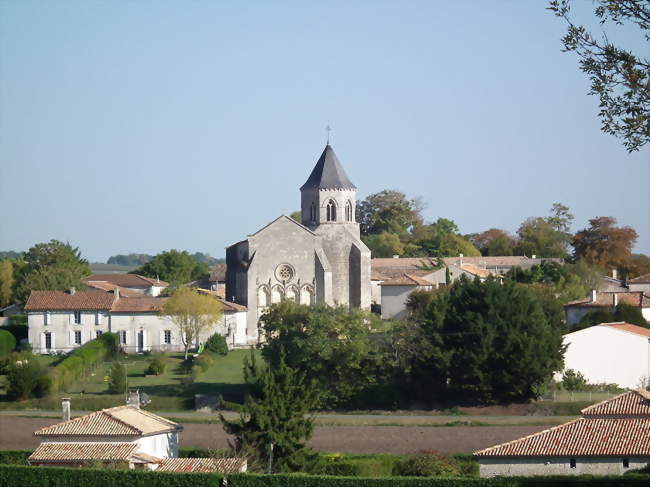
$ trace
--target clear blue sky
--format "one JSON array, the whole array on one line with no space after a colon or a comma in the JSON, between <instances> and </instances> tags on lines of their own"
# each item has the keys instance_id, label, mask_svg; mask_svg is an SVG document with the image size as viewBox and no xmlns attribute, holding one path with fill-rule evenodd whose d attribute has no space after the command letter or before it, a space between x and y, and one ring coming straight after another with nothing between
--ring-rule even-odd
<instances>
[{"instance_id":1,"label":"clear blue sky","mask_svg":"<svg viewBox=\"0 0 650 487\"><path fill-rule=\"evenodd\" d=\"M156 253L173 247L224 256L224 247L259 229L283 211L299 209L299 191L324 146L326 121L333 125L332 143L361 197L390 187L427 201L426 218L453 218L464 234L499 226L513 232L526 217L545 215L555 201L568 205L576 215L575 230L585 227L589 218L609 215L639 231L636 251L650 253L650 147L629 156L618 140L599 131L598 99L586 95L589 85L574 56L560 52L565 25L545 9L545 1L450 2L312 1L55 1L1 0L0 5L0 250L25 250L34 243L55 238L73 243L92 261L104 261L112 254L134 252ZM624 30L619 35L640 53L648 46Z\"/></svg>"}]
</instances>

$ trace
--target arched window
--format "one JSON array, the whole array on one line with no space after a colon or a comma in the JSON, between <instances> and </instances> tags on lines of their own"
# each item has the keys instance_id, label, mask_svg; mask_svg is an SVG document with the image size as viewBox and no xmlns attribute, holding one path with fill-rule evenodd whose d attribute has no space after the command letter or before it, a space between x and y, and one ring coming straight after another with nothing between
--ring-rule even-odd
<instances>
[{"instance_id":1,"label":"arched window","mask_svg":"<svg viewBox=\"0 0 650 487\"><path fill-rule=\"evenodd\" d=\"M346 221L350 221L349 222L353 221L353 211L351 202L348 200L346 203L345 213L346 217Z\"/></svg>"},{"instance_id":2,"label":"arched window","mask_svg":"<svg viewBox=\"0 0 650 487\"><path fill-rule=\"evenodd\" d=\"M327 221L336 221L336 206L333 200L329 200L327 204L326 213Z\"/></svg>"},{"instance_id":3,"label":"arched window","mask_svg":"<svg viewBox=\"0 0 650 487\"><path fill-rule=\"evenodd\" d=\"M315 203L312 202L310 206L310 221L312 222L316 222L316 207Z\"/></svg>"}]
</instances>

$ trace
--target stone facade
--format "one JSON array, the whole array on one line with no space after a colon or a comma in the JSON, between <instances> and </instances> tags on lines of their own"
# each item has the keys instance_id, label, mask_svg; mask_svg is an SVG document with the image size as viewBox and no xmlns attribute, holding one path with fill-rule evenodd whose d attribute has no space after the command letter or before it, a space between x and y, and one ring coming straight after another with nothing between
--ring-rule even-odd
<instances>
[{"instance_id":1,"label":"stone facade","mask_svg":"<svg viewBox=\"0 0 650 487\"><path fill-rule=\"evenodd\" d=\"M341 305L369 309L371 300L370 271L370 251L361 240L359 225L355 220L356 188L348 179L331 147L327 145L305 185L301 189L302 223L297 222L286 216L281 216L246 239L227 248L226 299L248 307L247 332L250 341L259 340L257 328L258 319L270 304L289 299L305 304Z\"/></svg>"},{"instance_id":2,"label":"stone facade","mask_svg":"<svg viewBox=\"0 0 650 487\"><path fill-rule=\"evenodd\" d=\"M574 457L573 462L571 457L547 457L545 458L479 458L479 465L480 477L511 476L535 476L558 475L615 475L622 474L630 470L645 467L650 461L650 457L603 457Z\"/></svg>"}]
</instances>

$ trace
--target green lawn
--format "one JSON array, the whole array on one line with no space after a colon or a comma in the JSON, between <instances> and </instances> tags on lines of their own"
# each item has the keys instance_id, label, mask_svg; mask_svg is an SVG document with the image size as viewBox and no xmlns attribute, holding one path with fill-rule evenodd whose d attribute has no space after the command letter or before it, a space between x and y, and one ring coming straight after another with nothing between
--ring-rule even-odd
<instances>
[{"instance_id":1,"label":"green lawn","mask_svg":"<svg viewBox=\"0 0 650 487\"><path fill-rule=\"evenodd\" d=\"M128 387L132 389L136 388L149 395L151 402L150 409L162 411L175 411L192 410L194 406L194 393L214 395L221 394L229 400L243 396L245 389L243 382L243 358L251 352L247 350L231 351L227 356L216 358L215 362L207 371L200 373L191 389L185 388L181 380L187 376L187 371L183 368L183 354L168 354L166 372L158 376L145 376L145 371L152 357L141 355L130 355L119 358L119 362L126 366L128 379ZM106 379L112 363L107 363L102 365L82 380L70 386L67 391L56 393L51 397L18 402L10 402L0 395L0 409L60 409L60 397L70 397L72 401L72 408L76 410L94 410L124 404L124 395L120 394L115 395L107 393L108 385ZM56 357L43 356L41 359L46 366L57 360ZM4 383L5 377L0 375L0 388Z\"/></svg>"}]
</instances>

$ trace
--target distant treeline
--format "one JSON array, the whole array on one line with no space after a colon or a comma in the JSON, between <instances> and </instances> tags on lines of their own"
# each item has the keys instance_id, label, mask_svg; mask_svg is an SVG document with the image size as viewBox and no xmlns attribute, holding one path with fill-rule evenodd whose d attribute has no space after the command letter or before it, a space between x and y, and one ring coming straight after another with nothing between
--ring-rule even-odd
<instances>
[{"instance_id":1,"label":"distant treeline","mask_svg":"<svg viewBox=\"0 0 650 487\"><path fill-rule=\"evenodd\" d=\"M106 263L127 266L141 266L152 260L154 256L149 254L129 253L131 254L119 254L111 256ZM220 263L224 263L226 259L220 258L215 258L206 253L196 252L190 255L200 263L204 263L210 266Z\"/></svg>"}]
</instances>

